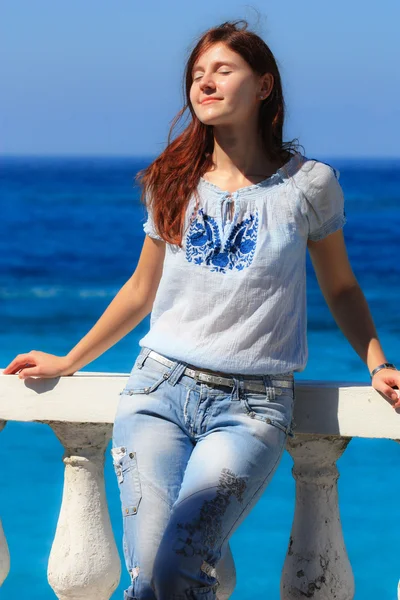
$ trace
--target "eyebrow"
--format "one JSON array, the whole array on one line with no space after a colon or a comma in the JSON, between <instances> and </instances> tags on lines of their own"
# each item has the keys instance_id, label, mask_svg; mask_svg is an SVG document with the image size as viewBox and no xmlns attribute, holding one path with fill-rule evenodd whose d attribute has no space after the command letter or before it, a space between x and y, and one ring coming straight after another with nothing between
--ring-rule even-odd
<instances>
[{"instance_id":1,"label":"eyebrow","mask_svg":"<svg viewBox=\"0 0 400 600\"><path fill-rule=\"evenodd\" d=\"M218 68L220 66L224 65L228 65L234 67L238 66L234 63L230 61L226 60L227 61L216 61L211 65ZM204 72L204 68L199 64L193 68L192 73L192 74L199 70L203 70Z\"/></svg>"}]
</instances>

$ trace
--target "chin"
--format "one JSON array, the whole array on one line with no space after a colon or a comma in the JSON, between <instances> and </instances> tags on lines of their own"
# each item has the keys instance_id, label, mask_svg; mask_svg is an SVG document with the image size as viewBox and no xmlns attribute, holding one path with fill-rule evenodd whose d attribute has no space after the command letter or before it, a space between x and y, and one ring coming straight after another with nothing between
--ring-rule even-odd
<instances>
[{"instance_id":1,"label":"chin","mask_svg":"<svg viewBox=\"0 0 400 600\"><path fill-rule=\"evenodd\" d=\"M214 126L227 124L225 119L219 115L213 116L211 115L206 117L202 117L202 118L198 116L199 121L205 125Z\"/></svg>"}]
</instances>

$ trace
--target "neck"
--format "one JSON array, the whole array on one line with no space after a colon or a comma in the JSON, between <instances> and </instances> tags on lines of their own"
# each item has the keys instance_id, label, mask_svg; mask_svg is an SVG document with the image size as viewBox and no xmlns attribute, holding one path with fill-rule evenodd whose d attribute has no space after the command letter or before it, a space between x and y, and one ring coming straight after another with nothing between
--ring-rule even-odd
<instances>
[{"instance_id":1,"label":"neck","mask_svg":"<svg viewBox=\"0 0 400 600\"><path fill-rule=\"evenodd\" d=\"M261 135L258 135L251 131L248 125L239 132L238 128L226 127L222 127L214 128L214 148L212 156L213 162L215 166L213 170L218 172L222 175L234 179L254 177L267 177L276 171L282 165L271 161L265 151L263 145Z\"/></svg>"}]
</instances>

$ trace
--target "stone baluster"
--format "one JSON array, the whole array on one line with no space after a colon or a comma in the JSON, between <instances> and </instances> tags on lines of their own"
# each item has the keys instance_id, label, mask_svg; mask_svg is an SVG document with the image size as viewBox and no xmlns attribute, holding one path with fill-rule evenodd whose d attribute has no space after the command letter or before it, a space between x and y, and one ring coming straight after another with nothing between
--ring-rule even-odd
<instances>
[{"instance_id":1,"label":"stone baluster","mask_svg":"<svg viewBox=\"0 0 400 600\"><path fill-rule=\"evenodd\" d=\"M104 477L104 461L105 449L111 436L112 426L107 424L58 423L49 423L65 449L64 460L65 468L63 498L57 528L48 563L48 581L59 600L108 600L118 585L121 572L121 565L112 530L105 496Z\"/></svg>"},{"instance_id":2,"label":"stone baluster","mask_svg":"<svg viewBox=\"0 0 400 600\"><path fill-rule=\"evenodd\" d=\"M281 599L286 600L297 600L301 597L317 600L327 600L333 598L337 600L352 600L355 592L354 578L345 547L340 518L338 501L337 480L339 475L336 463L348 444L351 438L337 438L332 436L298 435L287 442L287 449L292 456L294 461L292 472L296 482L296 505L289 545L281 576Z\"/></svg>"},{"instance_id":3,"label":"stone baluster","mask_svg":"<svg viewBox=\"0 0 400 600\"><path fill-rule=\"evenodd\" d=\"M0 520L0 587L4 581L9 573L10 565L10 557L7 542L3 530L2 525ZM7 423L0 419L0 433Z\"/></svg>"}]
</instances>

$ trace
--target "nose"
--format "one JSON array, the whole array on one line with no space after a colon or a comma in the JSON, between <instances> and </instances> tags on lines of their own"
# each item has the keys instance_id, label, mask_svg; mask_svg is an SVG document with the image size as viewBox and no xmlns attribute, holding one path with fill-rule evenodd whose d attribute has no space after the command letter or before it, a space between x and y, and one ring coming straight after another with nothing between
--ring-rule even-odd
<instances>
[{"instance_id":1,"label":"nose","mask_svg":"<svg viewBox=\"0 0 400 600\"><path fill-rule=\"evenodd\" d=\"M215 89L215 83L212 78L211 75L207 75L205 72L201 79L200 84L200 89L203 90L208 88Z\"/></svg>"}]
</instances>

